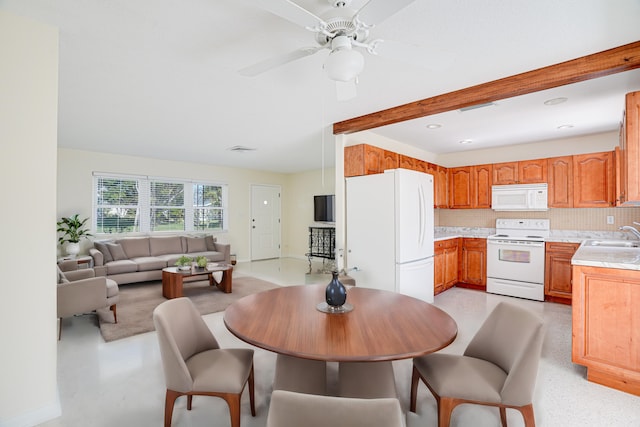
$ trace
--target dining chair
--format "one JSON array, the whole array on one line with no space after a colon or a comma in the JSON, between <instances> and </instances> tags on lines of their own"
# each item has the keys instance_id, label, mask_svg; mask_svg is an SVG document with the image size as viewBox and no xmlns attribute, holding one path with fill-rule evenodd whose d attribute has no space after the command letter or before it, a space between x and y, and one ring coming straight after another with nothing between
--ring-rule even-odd
<instances>
[{"instance_id":1,"label":"dining chair","mask_svg":"<svg viewBox=\"0 0 640 427\"><path fill-rule=\"evenodd\" d=\"M392 362L388 361L379 361L375 362L340 362L338 376L338 395L342 397L361 398L397 398L397 392L395 382L395 377Z\"/></svg>"},{"instance_id":2,"label":"dining chair","mask_svg":"<svg viewBox=\"0 0 640 427\"><path fill-rule=\"evenodd\" d=\"M327 394L327 375L326 362L299 358L278 353L276 361L273 390L284 390L302 393L325 395Z\"/></svg>"},{"instance_id":3,"label":"dining chair","mask_svg":"<svg viewBox=\"0 0 640 427\"><path fill-rule=\"evenodd\" d=\"M194 395L212 396L224 399L229 408L232 427L240 427L240 401L244 387L248 382L251 412L255 416L253 349L222 349L190 299L182 297L165 301L154 309L153 319L158 338L166 385L164 427L170 427L174 405L177 397L187 395L187 409L192 410L192 399Z\"/></svg>"},{"instance_id":4,"label":"dining chair","mask_svg":"<svg viewBox=\"0 0 640 427\"><path fill-rule=\"evenodd\" d=\"M416 412L416 397L418 384L421 379L436 399L438 414L438 427L449 427L451 415L457 405L467 403L494 406L499 408L502 426L507 427L506 408L512 408L521 412L526 427L535 427L535 421L532 400L544 335L543 321L532 312L509 303L500 302L489 315L464 351L463 355L436 353L413 359L413 368L411 388L410 408L411 412Z\"/></svg>"},{"instance_id":5,"label":"dining chair","mask_svg":"<svg viewBox=\"0 0 640 427\"><path fill-rule=\"evenodd\" d=\"M282 390L277 390L272 393L266 427L324 427L328 426L337 427L404 427L406 421L397 398L367 399L349 398L298 393Z\"/></svg>"}]
</instances>

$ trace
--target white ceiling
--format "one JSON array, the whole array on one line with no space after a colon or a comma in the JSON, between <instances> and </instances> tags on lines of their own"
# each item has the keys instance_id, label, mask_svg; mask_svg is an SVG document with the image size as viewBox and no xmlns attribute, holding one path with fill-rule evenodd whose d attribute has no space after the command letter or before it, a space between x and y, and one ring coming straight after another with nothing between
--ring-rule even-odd
<instances>
[{"instance_id":1,"label":"white ceiling","mask_svg":"<svg viewBox=\"0 0 640 427\"><path fill-rule=\"evenodd\" d=\"M372 29L372 36L412 46L422 52L416 61L405 63L365 54L365 68L359 79L357 98L338 103L333 82L322 73L326 50L251 78L238 75L239 68L316 43L311 32L242 0L0 0L0 8L60 28L59 143L61 147L283 172L299 172L333 164L332 123L575 58L640 40L640 0L448 0L418 0ZM463 113L456 111L375 129L377 133L437 154L616 130L621 116L624 93L640 89L640 71L633 71L495 103L497 105ZM300 0L296 3L318 14L331 7L326 0ZM544 107L543 101L560 96L569 98L564 104ZM246 153L231 152L228 148L239 145L257 149ZM425 128L429 122L443 125L434 131ZM556 127L568 123L575 127L561 131ZM473 144L457 143L468 138ZM354 0L354 8L365 2Z\"/></svg>"}]
</instances>

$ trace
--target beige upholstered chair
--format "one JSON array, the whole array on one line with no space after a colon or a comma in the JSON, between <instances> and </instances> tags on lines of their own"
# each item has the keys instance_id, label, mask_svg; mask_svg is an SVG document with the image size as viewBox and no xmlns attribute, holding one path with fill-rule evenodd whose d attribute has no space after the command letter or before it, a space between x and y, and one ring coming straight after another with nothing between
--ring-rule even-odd
<instances>
[{"instance_id":1,"label":"beige upholstered chair","mask_svg":"<svg viewBox=\"0 0 640 427\"><path fill-rule=\"evenodd\" d=\"M328 426L337 427L405 427L405 419L398 400L394 398L366 399L348 398L297 393L283 390L275 390L272 394L266 427L324 427Z\"/></svg>"},{"instance_id":2,"label":"beige upholstered chair","mask_svg":"<svg viewBox=\"0 0 640 427\"><path fill-rule=\"evenodd\" d=\"M59 320L59 339L61 338L62 328L62 323L61 319L75 315L105 309L109 309L113 312L114 322L117 323L117 317L116 304L119 299L119 288L115 281L102 277L95 277L94 269L77 269L77 264L72 260L72 266L63 264L58 266L57 303L57 316ZM62 271L61 267L67 270Z\"/></svg>"},{"instance_id":3,"label":"beige upholstered chair","mask_svg":"<svg viewBox=\"0 0 640 427\"><path fill-rule=\"evenodd\" d=\"M341 397L363 398L397 398L397 392L395 384L395 377L392 362L388 361L382 361L378 362L339 362L338 393Z\"/></svg>"},{"instance_id":4,"label":"beige upholstered chair","mask_svg":"<svg viewBox=\"0 0 640 427\"><path fill-rule=\"evenodd\" d=\"M232 427L240 427L240 401L244 387L248 382L251 412L255 417L253 353L252 349L221 349L212 333L191 301L185 297L168 300L157 306L153 313L153 320L158 336L167 390L166 389L164 426L170 427L175 399L187 395L187 409L191 411L193 395L201 395L219 397L225 400L229 407Z\"/></svg>"},{"instance_id":5,"label":"beige upholstered chair","mask_svg":"<svg viewBox=\"0 0 640 427\"><path fill-rule=\"evenodd\" d=\"M284 390L303 393L322 395L327 394L327 383L326 362L299 358L278 353L276 361L275 374L273 390Z\"/></svg>"},{"instance_id":6,"label":"beige upholstered chair","mask_svg":"<svg viewBox=\"0 0 640 427\"><path fill-rule=\"evenodd\" d=\"M506 408L517 409L522 413L526 427L534 427L535 423L532 399L544 335L543 321L531 312L507 303L501 302L493 310L467 347L463 355L456 355L437 353L415 358L413 364L410 411L415 412L417 388L420 378L427 386L437 400L439 427L448 427L452 412L457 405L464 403L472 403L499 407L502 426L506 427Z\"/></svg>"}]
</instances>

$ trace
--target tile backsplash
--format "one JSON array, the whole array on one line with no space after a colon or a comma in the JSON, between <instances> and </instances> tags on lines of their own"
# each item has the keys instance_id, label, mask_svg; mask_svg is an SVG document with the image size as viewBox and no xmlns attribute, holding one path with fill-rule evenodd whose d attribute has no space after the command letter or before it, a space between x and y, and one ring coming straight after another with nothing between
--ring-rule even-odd
<instances>
[{"instance_id":1,"label":"tile backsplash","mask_svg":"<svg viewBox=\"0 0 640 427\"><path fill-rule=\"evenodd\" d=\"M640 207L630 207L628 208L587 208L565 209L554 208L541 212L498 212L488 209L435 209L435 225L442 227L495 227L495 221L499 218L543 218L550 219L550 226L552 230L563 230L618 231L619 227L625 225L633 225L633 221L640 222ZM609 216L613 217L613 225L606 224Z\"/></svg>"}]
</instances>

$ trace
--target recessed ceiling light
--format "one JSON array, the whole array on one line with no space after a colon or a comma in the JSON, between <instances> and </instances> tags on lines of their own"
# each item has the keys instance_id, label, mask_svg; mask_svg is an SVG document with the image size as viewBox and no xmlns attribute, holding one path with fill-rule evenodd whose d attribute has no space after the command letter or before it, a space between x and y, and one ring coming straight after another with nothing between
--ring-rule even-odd
<instances>
[{"instance_id":1,"label":"recessed ceiling light","mask_svg":"<svg viewBox=\"0 0 640 427\"><path fill-rule=\"evenodd\" d=\"M551 106L560 104L565 102L569 99L565 97L559 97L557 98L550 99L544 102L544 105Z\"/></svg>"},{"instance_id":2,"label":"recessed ceiling light","mask_svg":"<svg viewBox=\"0 0 640 427\"><path fill-rule=\"evenodd\" d=\"M441 127L442 125L435 123L430 124L426 125L426 128L431 129L436 129Z\"/></svg>"},{"instance_id":3,"label":"recessed ceiling light","mask_svg":"<svg viewBox=\"0 0 640 427\"><path fill-rule=\"evenodd\" d=\"M564 130L569 129L574 127L573 125L569 124L564 124L566 125L561 125L556 128L559 130Z\"/></svg>"},{"instance_id":4,"label":"recessed ceiling light","mask_svg":"<svg viewBox=\"0 0 640 427\"><path fill-rule=\"evenodd\" d=\"M468 144L472 143L472 140L467 139L459 141L460 144Z\"/></svg>"}]
</instances>

